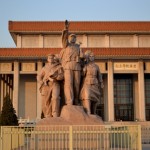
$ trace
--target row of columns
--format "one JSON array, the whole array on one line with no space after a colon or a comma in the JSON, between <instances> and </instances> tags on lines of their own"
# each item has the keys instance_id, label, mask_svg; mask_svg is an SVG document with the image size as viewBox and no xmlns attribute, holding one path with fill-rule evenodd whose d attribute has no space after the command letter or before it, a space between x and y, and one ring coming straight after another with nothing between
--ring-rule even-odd
<instances>
[{"instance_id":1,"label":"row of columns","mask_svg":"<svg viewBox=\"0 0 150 150\"><path fill-rule=\"evenodd\" d=\"M140 121L145 121L145 98L144 79L144 66L143 61L139 61L138 78L138 96L137 100L136 98L134 103L135 107L135 118L139 120ZM17 114L18 114L18 110L19 92L19 62L14 62L14 70L13 83L9 84L8 84L4 81L8 81L7 76L8 75L2 75L1 78L1 108L3 104L2 98L3 99L7 91L8 92L12 93L12 88L9 88L12 86L6 86L13 84L13 94L10 95L13 95L13 105L15 109ZM108 93L105 104L105 121L115 121L114 116L114 89L113 85L114 79L113 75L114 75L113 67L113 63L110 59L108 62L108 74L107 85ZM41 95L38 91L39 91L39 84L37 84L37 119L41 117ZM39 72L42 68L42 62L38 62L37 65L37 72ZM12 82L11 79L10 81Z\"/></svg>"},{"instance_id":2,"label":"row of columns","mask_svg":"<svg viewBox=\"0 0 150 150\"><path fill-rule=\"evenodd\" d=\"M18 107L19 97L19 77L20 79L19 70L19 62L14 62L14 85L12 86L14 86L13 90L14 88L13 93L13 105L16 111L17 116L18 114L18 109L19 105ZM37 84L37 107L36 105L37 113L37 117L38 119L41 118L41 95L39 91L39 84ZM42 68L42 62L38 62L37 65L37 72L39 72Z\"/></svg>"},{"instance_id":3,"label":"row of columns","mask_svg":"<svg viewBox=\"0 0 150 150\"><path fill-rule=\"evenodd\" d=\"M4 98L6 95L7 92L10 96L10 98L12 101L14 109L15 108L17 116L18 115L19 99L19 83L20 79L19 66L19 62L14 62L14 70L12 76L11 74L11 79L10 76L7 74L1 74L0 77L0 110L2 110L3 102ZM38 91L39 91L39 84L37 84L37 102L37 106L35 106L37 109L37 118L40 118L41 116L41 95ZM41 70L42 68L42 62L38 62L37 65L37 72Z\"/></svg>"}]
</instances>

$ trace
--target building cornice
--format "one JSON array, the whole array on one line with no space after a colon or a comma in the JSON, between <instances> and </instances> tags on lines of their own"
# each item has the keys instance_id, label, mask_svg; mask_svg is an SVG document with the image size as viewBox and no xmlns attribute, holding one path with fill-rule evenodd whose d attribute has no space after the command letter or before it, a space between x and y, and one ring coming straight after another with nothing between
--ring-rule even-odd
<instances>
[{"instance_id":1,"label":"building cornice","mask_svg":"<svg viewBox=\"0 0 150 150\"><path fill-rule=\"evenodd\" d=\"M81 34L125 34L150 34L150 21L69 21L69 31L70 33ZM17 42L17 37L16 39L17 34L23 35L24 34L32 35L33 34L39 34L43 35L50 34L52 35L57 34L61 35L62 31L64 28L64 21L9 21L9 31L15 43Z\"/></svg>"},{"instance_id":2,"label":"building cornice","mask_svg":"<svg viewBox=\"0 0 150 150\"><path fill-rule=\"evenodd\" d=\"M69 28L69 29L72 33L73 30L75 32L80 31L84 32L85 31L107 31L111 31L111 32L115 31L119 32L120 31L128 31L126 32L133 31L140 31L138 32L145 31L150 31L150 21L70 21ZM61 32L64 28L64 22L62 21L40 21L9 21L9 31L11 32L20 31L18 32L25 31L29 31L33 32L34 31L39 31L54 32Z\"/></svg>"},{"instance_id":3,"label":"building cornice","mask_svg":"<svg viewBox=\"0 0 150 150\"><path fill-rule=\"evenodd\" d=\"M83 51L90 50L95 54L96 59L149 59L150 57L150 48L82 48ZM46 58L49 53L58 54L59 54L62 48L0 48L0 60L39 60L37 59L41 60L46 59Z\"/></svg>"}]
</instances>

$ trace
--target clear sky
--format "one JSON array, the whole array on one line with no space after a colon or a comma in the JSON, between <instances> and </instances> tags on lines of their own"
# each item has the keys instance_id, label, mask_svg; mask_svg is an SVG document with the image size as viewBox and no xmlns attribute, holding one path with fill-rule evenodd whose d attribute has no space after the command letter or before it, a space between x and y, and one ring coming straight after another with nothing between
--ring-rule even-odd
<instances>
[{"instance_id":1,"label":"clear sky","mask_svg":"<svg viewBox=\"0 0 150 150\"><path fill-rule=\"evenodd\" d=\"M8 22L9 20L16 21L63 21L67 19L67 20L74 21L150 21L150 0L0 0L0 48L3 47L15 47L15 45L9 33L8 28Z\"/></svg>"}]
</instances>

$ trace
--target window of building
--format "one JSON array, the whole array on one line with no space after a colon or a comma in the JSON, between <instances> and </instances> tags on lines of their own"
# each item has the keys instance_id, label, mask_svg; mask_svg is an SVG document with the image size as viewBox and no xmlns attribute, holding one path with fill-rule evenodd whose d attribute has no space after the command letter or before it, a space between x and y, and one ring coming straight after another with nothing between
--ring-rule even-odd
<instances>
[{"instance_id":1,"label":"window of building","mask_svg":"<svg viewBox=\"0 0 150 150\"><path fill-rule=\"evenodd\" d=\"M146 116L146 120L149 121L150 121L150 74L146 74L145 77L145 102Z\"/></svg>"},{"instance_id":2,"label":"window of building","mask_svg":"<svg viewBox=\"0 0 150 150\"><path fill-rule=\"evenodd\" d=\"M132 75L126 75L116 74L114 77L114 99L115 113L115 117L116 121L121 121L119 120L126 121L133 121L134 119L134 115L133 98L133 84Z\"/></svg>"}]
</instances>

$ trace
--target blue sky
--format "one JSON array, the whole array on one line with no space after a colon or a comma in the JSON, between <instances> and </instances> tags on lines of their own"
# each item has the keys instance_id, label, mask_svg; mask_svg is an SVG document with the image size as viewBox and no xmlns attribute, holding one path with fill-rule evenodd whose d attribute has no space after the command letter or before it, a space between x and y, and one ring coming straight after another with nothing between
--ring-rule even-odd
<instances>
[{"instance_id":1,"label":"blue sky","mask_svg":"<svg viewBox=\"0 0 150 150\"><path fill-rule=\"evenodd\" d=\"M76 21L112 21L150 21L150 0L0 0L0 48L3 47L15 47L15 45L9 33L8 28L8 22L9 20L16 21L63 21L67 19L67 20Z\"/></svg>"}]
</instances>

